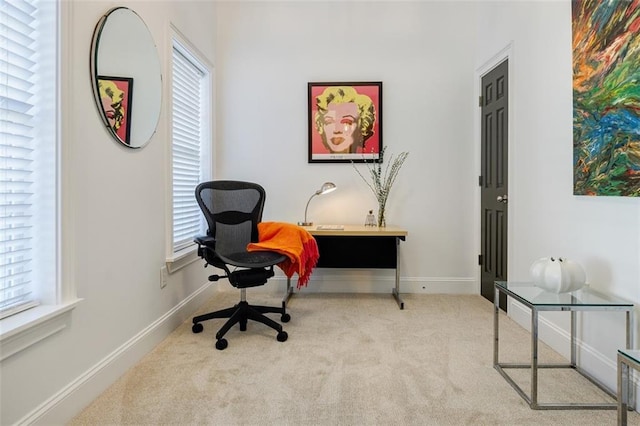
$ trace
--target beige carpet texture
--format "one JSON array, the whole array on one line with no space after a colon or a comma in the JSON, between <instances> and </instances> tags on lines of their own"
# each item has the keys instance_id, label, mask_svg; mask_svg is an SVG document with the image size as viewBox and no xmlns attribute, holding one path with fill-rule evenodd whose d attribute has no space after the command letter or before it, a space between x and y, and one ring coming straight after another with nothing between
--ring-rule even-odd
<instances>
[{"instance_id":1,"label":"beige carpet texture","mask_svg":"<svg viewBox=\"0 0 640 426\"><path fill-rule=\"evenodd\" d=\"M287 306L292 320L283 326L289 337L285 343L277 342L275 331L261 324L250 321L244 333L236 325L226 336L230 346L221 352L214 348L215 334L224 321L220 319L204 322L204 332L192 334L190 320L184 323L71 421L69 425L616 425L616 410L531 410L528 405L493 367L493 305L482 297L471 295L403 295L406 309L400 310L390 294L318 294L302 293L294 295ZM542 369L539 374L539 402L616 402L572 369ZM500 362L530 362L530 333L501 313L500 324ZM239 292L230 289L218 292L196 315L231 306L239 301ZM248 291L248 303L279 305L280 296ZM539 344L539 362L567 362L546 345ZM530 369L511 370L519 384L529 393ZM640 425L640 414L629 411L628 425Z\"/></svg>"}]
</instances>

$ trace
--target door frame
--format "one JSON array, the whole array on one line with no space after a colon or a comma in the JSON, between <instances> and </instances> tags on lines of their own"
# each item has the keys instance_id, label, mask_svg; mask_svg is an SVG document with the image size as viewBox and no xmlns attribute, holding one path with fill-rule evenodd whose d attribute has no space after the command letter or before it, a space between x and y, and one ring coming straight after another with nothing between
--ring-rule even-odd
<instances>
[{"instance_id":1,"label":"door frame","mask_svg":"<svg viewBox=\"0 0 640 426\"><path fill-rule=\"evenodd\" d=\"M482 94L482 78L489 72L505 60L508 60L508 126L507 130L508 136L508 164L509 200L507 207L508 222L507 227L507 277L510 277L511 266L514 262L514 251L513 247L514 225L517 219L513 213L513 205L514 199L513 194L517 194L517 187L514 183L516 172L512 166L515 150L513 133L515 118L514 98L515 89L513 73L514 65L514 44L512 40L507 45L476 69L474 88L476 103ZM476 176L481 176L481 127L480 106L478 106L474 115L474 160ZM481 188L476 180L476 187L474 205L474 245L477 249L477 254L481 254ZM476 281L475 285L477 294L481 295L481 266L477 265ZM507 312L509 312L509 306L513 301L507 297Z\"/></svg>"}]
</instances>

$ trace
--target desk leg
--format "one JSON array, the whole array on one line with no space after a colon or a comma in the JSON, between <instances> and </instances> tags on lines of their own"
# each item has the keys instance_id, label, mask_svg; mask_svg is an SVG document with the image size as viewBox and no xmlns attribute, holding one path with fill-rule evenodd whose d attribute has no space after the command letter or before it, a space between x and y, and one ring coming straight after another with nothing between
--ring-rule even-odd
<instances>
[{"instance_id":1,"label":"desk leg","mask_svg":"<svg viewBox=\"0 0 640 426\"><path fill-rule=\"evenodd\" d=\"M399 266L400 258L399 253L400 239L396 237L396 257L395 280L395 288L392 289L392 294L396 300L398 304L400 309L403 310L404 308L404 303L400 296L400 277Z\"/></svg>"},{"instance_id":2,"label":"desk leg","mask_svg":"<svg viewBox=\"0 0 640 426\"><path fill-rule=\"evenodd\" d=\"M617 369L617 387L618 395L617 418L617 424L620 426L627 426L627 409L629 394L629 367L623 360L622 355L618 354L617 359L618 368Z\"/></svg>"},{"instance_id":3,"label":"desk leg","mask_svg":"<svg viewBox=\"0 0 640 426\"><path fill-rule=\"evenodd\" d=\"M288 276L287 281L287 287L285 295L283 298L282 302L282 306L283 310L286 309L287 304L290 298L293 294L293 288L291 284L291 280Z\"/></svg>"}]
</instances>

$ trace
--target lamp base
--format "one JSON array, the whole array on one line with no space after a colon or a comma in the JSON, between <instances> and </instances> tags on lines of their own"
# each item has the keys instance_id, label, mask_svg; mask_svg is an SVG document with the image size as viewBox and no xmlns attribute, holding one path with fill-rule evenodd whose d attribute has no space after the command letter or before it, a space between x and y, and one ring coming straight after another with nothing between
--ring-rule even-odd
<instances>
[{"instance_id":1,"label":"lamp base","mask_svg":"<svg viewBox=\"0 0 640 426\"><path fill-rule=\"evenodd\" d=\"M313 224L313 222L302 222L302 221L297 223L298 226L312 226Z\"/></svg>"}]
</instances>

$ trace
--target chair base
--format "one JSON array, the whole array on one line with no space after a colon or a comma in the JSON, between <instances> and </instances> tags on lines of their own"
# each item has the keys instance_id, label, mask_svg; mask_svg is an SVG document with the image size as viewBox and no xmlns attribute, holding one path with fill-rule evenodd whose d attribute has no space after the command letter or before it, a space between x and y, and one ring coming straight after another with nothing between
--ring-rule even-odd
<instances>
[{"instance_id":1,"label":"chair base","mask_svg":"<svg viewBox=\"0 0 640 426\"><path fill-rule=\"evenodd\" d=\"M286 313L286 309L284 306L279 308L273 307L247 304L249 303L242 299L238 304L233 307L224 309L194 317L192 329L193 333L199 333L203 331L203 327L200 323L207 320L218 318L229 318L216 334L216 348L222 350L226 348L228 344L224 336L235 324L239 324L241 331L246 331L248 320L256 321L265 324L278 332L277 337L278 341L283 342L287 340L288 336L280 324L263 314L266 313L277 313L281 314L281 321L287 323L290 319L290 315Z\"/></svg>"}]
</instances>

